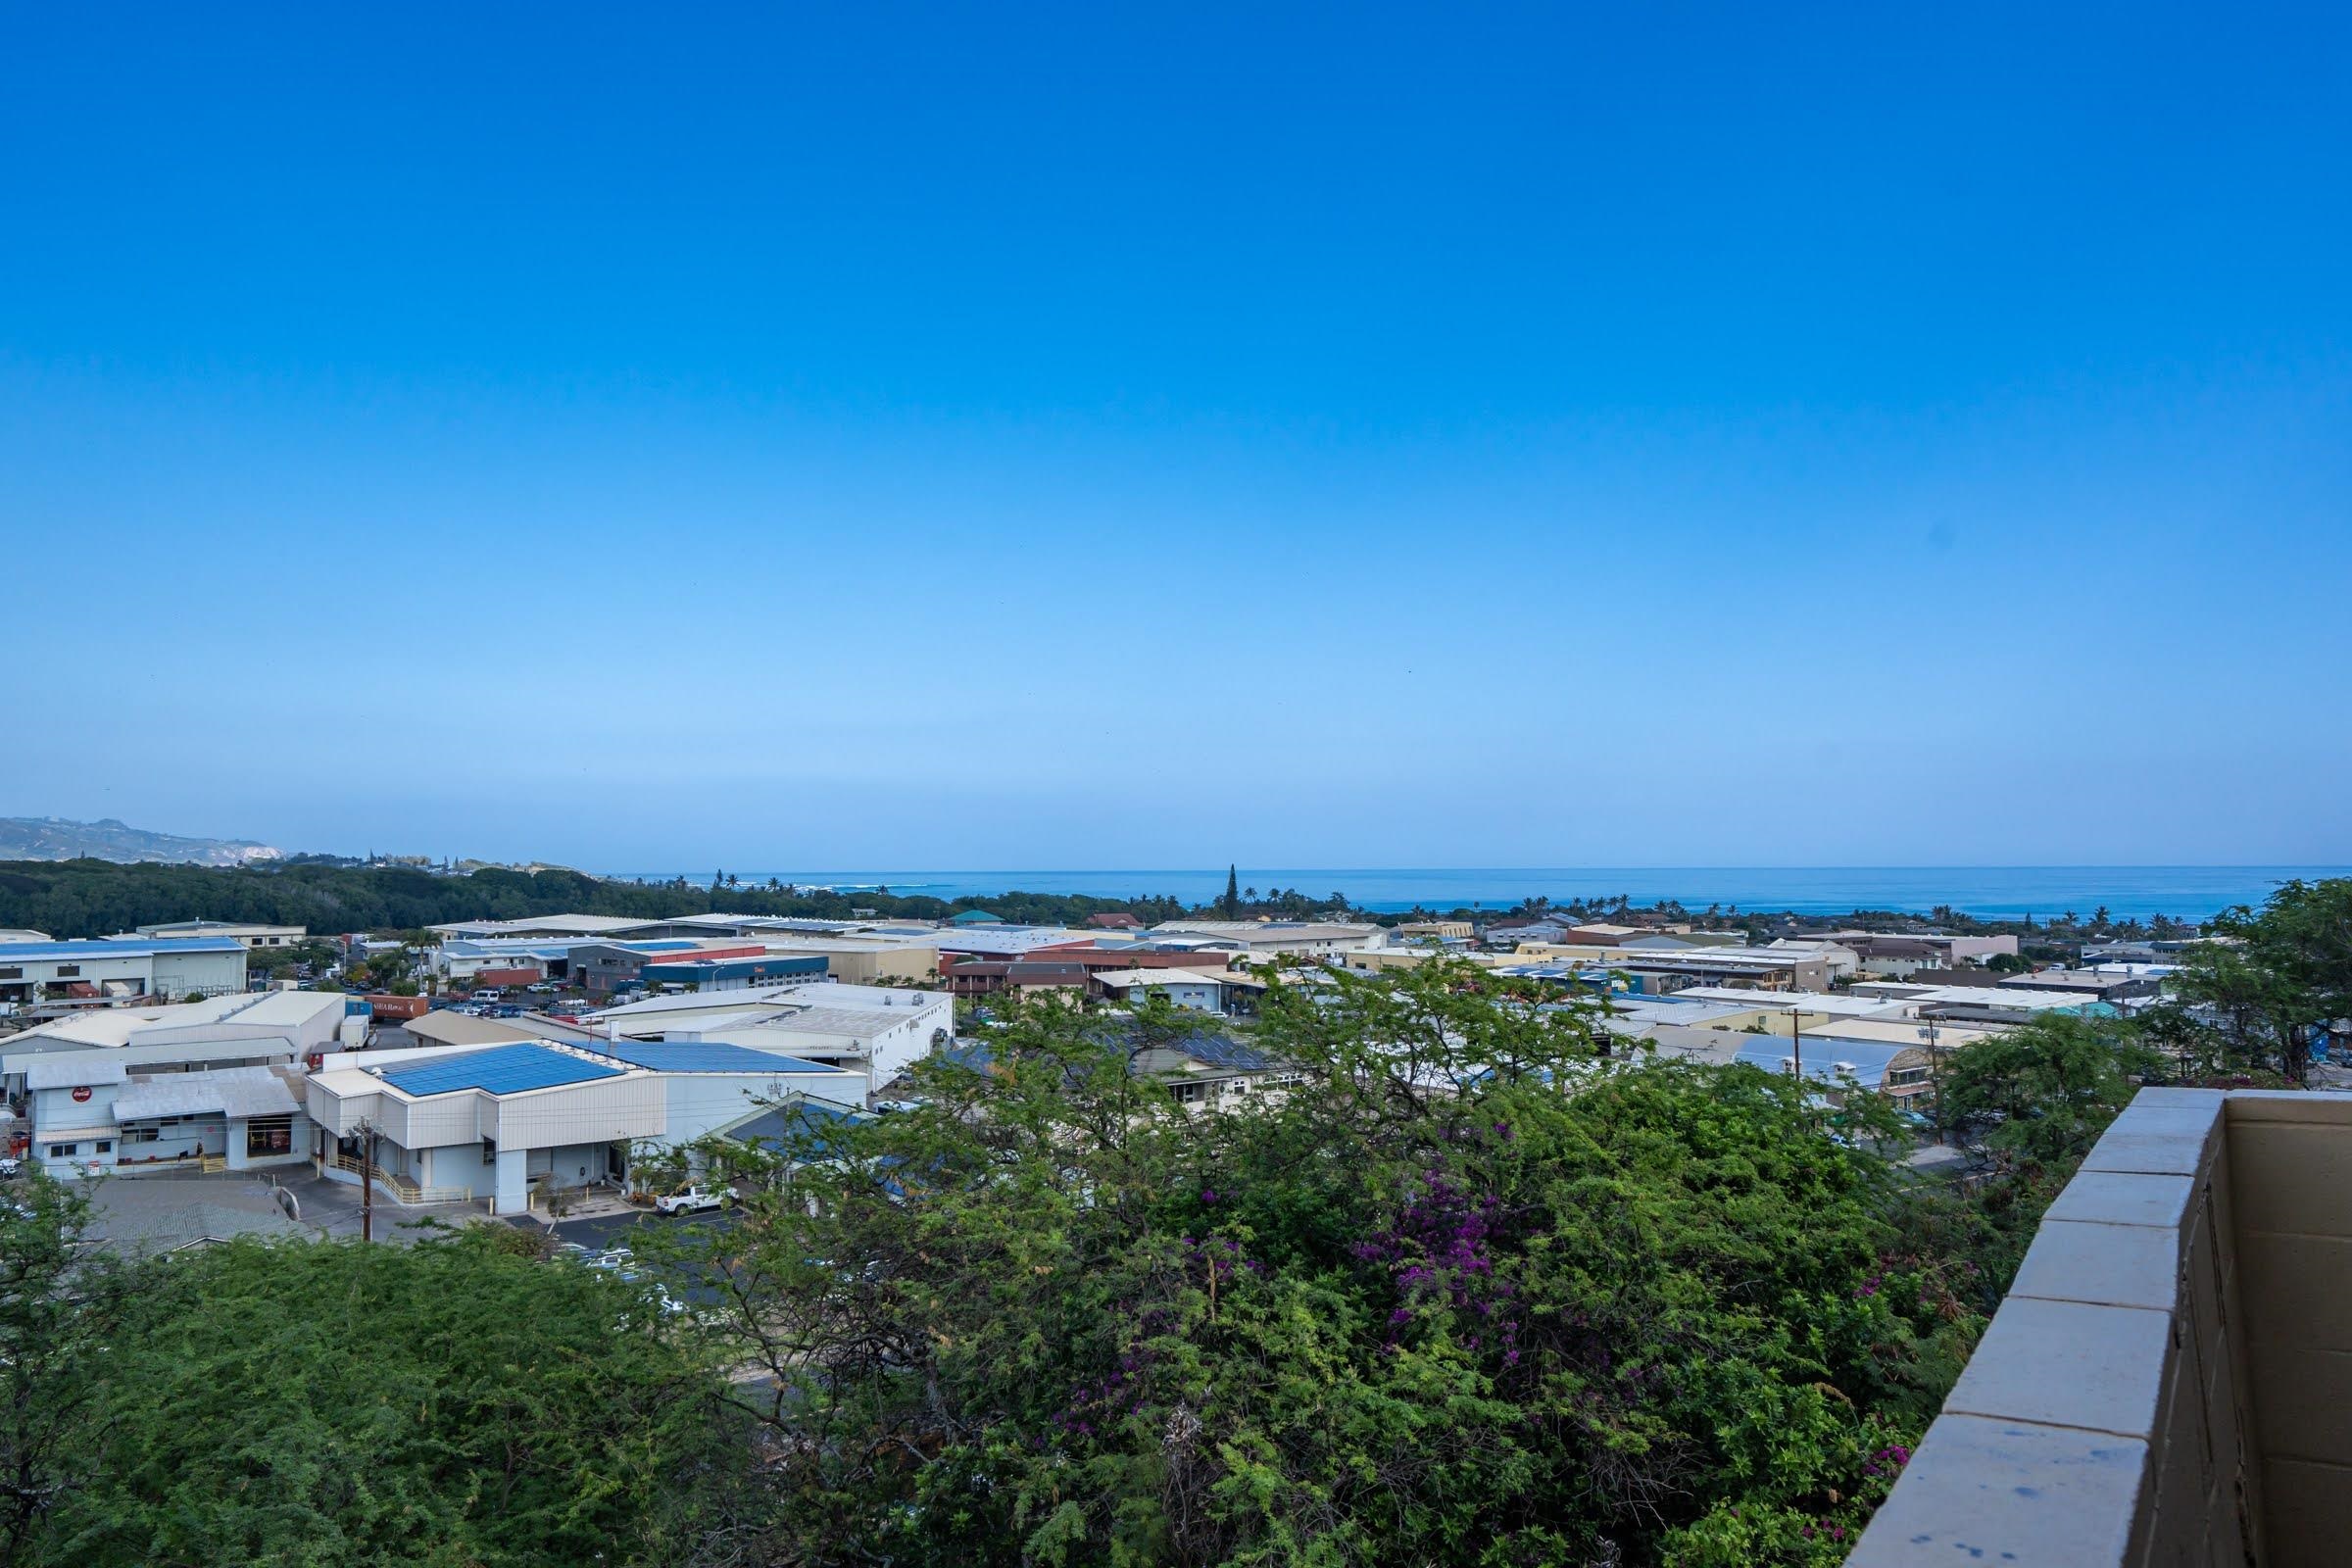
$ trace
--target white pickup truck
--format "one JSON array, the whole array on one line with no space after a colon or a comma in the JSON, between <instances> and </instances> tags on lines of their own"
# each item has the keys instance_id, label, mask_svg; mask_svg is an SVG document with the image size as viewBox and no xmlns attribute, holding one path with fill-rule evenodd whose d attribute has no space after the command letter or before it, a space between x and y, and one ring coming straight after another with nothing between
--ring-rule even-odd
<instances>
[{"instance_id":1,"label":"white pickup truck","mask_svg":"<svg viewBox=\"0 0 2352 1568\"><path fill-rule=\"evenodd\" d=\"M716 1188L696 1184L675 1193L655 1197L655 1206L659 1212L667 1215L692 1213L720 1208L738 1196L732 1187Z\"/></svg>"}]
</instances>

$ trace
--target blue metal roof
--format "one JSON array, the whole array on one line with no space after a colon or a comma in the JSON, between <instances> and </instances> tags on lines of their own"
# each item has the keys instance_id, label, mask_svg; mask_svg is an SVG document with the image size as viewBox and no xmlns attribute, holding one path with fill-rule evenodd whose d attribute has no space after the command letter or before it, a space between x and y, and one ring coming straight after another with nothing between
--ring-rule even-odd
<instances>
[{"instance_id":1,"label":"blue metal roof","mask_svg":"<svg viewBox=\"0 0 2352 1568\"><path fill-rule=\"evenodd\" d=\"M464 1090L480 1090L495 1094L514 1093L619 1076L624 1069L592 1061L539 1045L517 1044L453 1054L445 1058L380 1069L382 1081L412 1096L428 1096Z\"/></svg>"},{"instance_id":2,"label":"blue metal roof","mask_svg":"<svg viewBox=\"0 0 2352 1568\"><path fill-rule=\"evenodd\" d=\"M722 1042L658 1042L621 1040L594 1043L588 1047L601 1054L658 1071L689 1073L833 1073L847 1075L844 1070L787 1055Z\"/></svg>"},{"instance_id":3,"label":"blue metal roof","mask_svg":"<svg viewBox=\"0 0 2352 1568\"><path fill-rule=\"evenodd\" d=\"M868 1121L870 1117L860 1110L812 1099L804 1098L766 1111L735 1128L730 1136L742 1142L781 1153L794 1145L820 1158L832 1152L832 1143L826 1134L849 1123Z\"/></svg>"},{"instance_id":4,"label":"blue metal roof","mask_svg":"<svg viewBox=\"0 0 2352 1568\"><path fill-rule=\"evenodd\" d=\"M65 959L83 957L137 956L159 954L215 953L243 952L243 944L231 938L190 938L182 939L101 940L36 943L0 944L0 961Z\"/></svg>"},{"instance_id":5,"label":"blue metal roof","mask_svg":"<svg viewBox=\"0 0 2352 1568\"><path fill-rule=\"evenodd\" d=\"M1804 1077L1834 1083L1848 1075L1861 1087L1878 1087L1893 1057L1908 1047L1805 1032L1801 1042L1801 1061ZM1789 1039L1784 1035L1740 1036L1747 1042L1738 1052L1739 1060L1771 1072L1786 1073L1791 1052ZM1852 1064L1845 1074L1839 1073L1839 1062Z\"/></svg>"}]
</instances>

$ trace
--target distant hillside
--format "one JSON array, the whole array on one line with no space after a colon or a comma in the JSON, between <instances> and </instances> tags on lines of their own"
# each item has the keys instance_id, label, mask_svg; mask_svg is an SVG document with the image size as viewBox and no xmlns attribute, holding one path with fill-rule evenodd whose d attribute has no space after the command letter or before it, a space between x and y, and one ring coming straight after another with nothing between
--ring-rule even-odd
<instances>
[{"instance_id":1,"label":"distant hillside","mask_svg":"<svg viewBox=\"0 0 2352 1568\"><path fill-rule=\"evenodd\" d=\"M93 858L122 863L163 862L231 867L281 858L280 850L259 843L174 836L134 828L113 817L88 823L60 818L0 817L0 860L51 860Z\"/></svg>"}]
</instances>

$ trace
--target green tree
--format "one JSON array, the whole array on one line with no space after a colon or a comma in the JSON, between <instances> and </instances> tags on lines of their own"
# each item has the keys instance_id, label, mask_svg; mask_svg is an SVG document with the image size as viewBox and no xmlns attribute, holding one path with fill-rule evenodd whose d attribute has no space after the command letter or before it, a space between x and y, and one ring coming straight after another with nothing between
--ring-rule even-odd
<instances>
[{"instance_id":1,"label":"green tree","mask_svg":"<svg viewBox=\"0 0 2352 1568\"><path fill-rule=\"evenodd\" d=\"M1951 1053L1939 1075L1940 1114L1995 1157L2072 1169L2136 1092L2138 1079L2162 1073L2165 1061L2122 1028L2066 1014L2046 1013L2022 1027L1974 1042Z\"/></svg>"},{"instance_id":2,"label":"green tree","mask_svg":"<svg viewBox=\"0 0 2352 1568\"><path fill-rule=\"evenodd\" d=\"M2352 1015L2352 879L2297 880L2280 885L2259 911L2241 906L2225 912L2209 925L2214 939L2187 949L2171 988L2215 1034L2215 1050L2231 1063L2271 1070L2300 1082L2308 1069L2312 1033L2328 1020Z\"/></svg>"},{"instance_id":3,"label":"green tree","mask_svg":"<svg viewBox=\"0 0 2352 1568\"><path fill-rule=\"evenodd\" d=\"M1250 1044L1273 1077L1210 1113L1185 1110L1128 1020L1013 1002L982 1058L935 1058L916 1067L920 1103L863 1123L803 1113L774 1149L732 1152L762 1168L739 1226L660 1230L717 1280L731 1357L768 1369L783 1529L810 1562L1833 1562L1890 1481L1980 1325L1929 1273L1891 1256L1885 1164L1831 1139L1805 1086L1748 1068L1701 1069L1601 1056L1584 1010L1466 964L1433 961L1405 974L1277 987Z\"/></svg>"},{"instance_id":4,"label":"green tree","mask_svg":"<svg viewBox=\"0 0 2352 1568\"><path fill-rule=\"evenodd\" d=\"M1241 895L1238 880L1238 866L1229 864L1228 883L1221 902L1221 912L1226 920L1239 918L1241 910Z\"/></svg>"},{"instance_id":5,"label":"green tree","mask_svg":"<svg viewBox=\"0 0 2352 1568\"><path fill-rule=\"evenodd\" d=\"M746 1430L692 1336L672 1332L653 1298L600 1272L535 1259L536 1239L499 1227L405 1246L238 1243L147 1265L109 1344L105 1378L76 1444L87 1473L57 1504L28 1561L64 1564L545 1564L687 1562L708 1542L745 1529Z\"/></svg>"},{"instance_id":6,"label":"green tree","mask_svg":"<svg viewBox=\"0 0 2352 1568\"><path fill-rule=\"evenodd\" d=\"M0 1568L33 1561L49 1517L89 1482L92 1463L86 1434L124 1298L122 1271L105 1256L84 1251L90 1204L82 1192L34 1172L0 1189Z\"/></svg>"}]
</instances>

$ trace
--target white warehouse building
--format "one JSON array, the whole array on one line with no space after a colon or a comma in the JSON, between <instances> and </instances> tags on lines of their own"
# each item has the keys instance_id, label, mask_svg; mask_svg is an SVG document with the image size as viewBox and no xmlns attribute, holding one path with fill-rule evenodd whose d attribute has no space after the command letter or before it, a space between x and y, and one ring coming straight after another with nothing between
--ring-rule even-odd
<instances>
[{"instance_id":1,"label":"white warehouse building","mask_svg":"<svg viewBox=\"0 0 2352 1568\"><path fill-rule=\"evenodd\" d=\"M43 1024L0 1041L0 1091L12 1097L25 1092L25 1071L31 1062L69 1055L92 1063L114 1062L127 1075L197 1071L212 1068L283 1063L336 1048L346 1027L348 1004L343 994L279 990L255 994L237 993L191 1004L134 1005L92 1010Z\"/></svg>"},{"instance_id":2,"label":"white warehouse building","mask_svg":"<svg viewBox=\"0 0 2352 1568\"><path fill-rule=\"evenodd\" d=\"M862 1105L864 1074L727 1044L616 1041L581 1046L523 1043L469 1049L341 1054L327 1058L305 1084L306 1111L315 1128L313 1153L322 1174L356 1182L365 1168L370 1133L379 1185L404 1203L488 1200L497 1214L527 1212L533 1188L561 1190L629 1180L632 1149L674 1147L753 1121L775 1105L808 1099L847 1110Z\"/></svg>"},{"instance_id":3,"label":"white warehouse building","mask_svg":"<svg viewBox=\"0 0 2352 1568\"><path fill-rule=\"evenodd\" d=\"M867 1094L892 1080L915 1059L955 1041L954 998L942 992L819 981L784 985L666 995L595 1013L587 1022L596 1033L618 1039L732 1042L864 1073Z\"/></svg>"},{"instance_id":4,"label":"white warehouse building","mask_svg":"<svg viewBox=\"0 0 2352 1568\"><path fill-rule=\"evenodd\" d=\"M223 1159L231 1169L302 1156L305 1144L294 1126L299 1097L284 1082L297 1060L334 1049L351 1023L342 994L281 991L218 997L201 1003L94 1009L0 1041L0 1089L27 1104L29 1155L53 1175L167 1169Z\"/></svg>"},{"instance_id":5,"label":"white warehouse building","mask_svg":"<svg viewBox=\"0 0 2352 1568\"><path fill-rule=\"evenodd\" d=\"M246 988L246 947L231 937L187 939L145 938L0 944L0 1004L36 1006L45 1004L101 1005L150 997L178 999L240 993Z\"/></svg>"}]
</instances>

